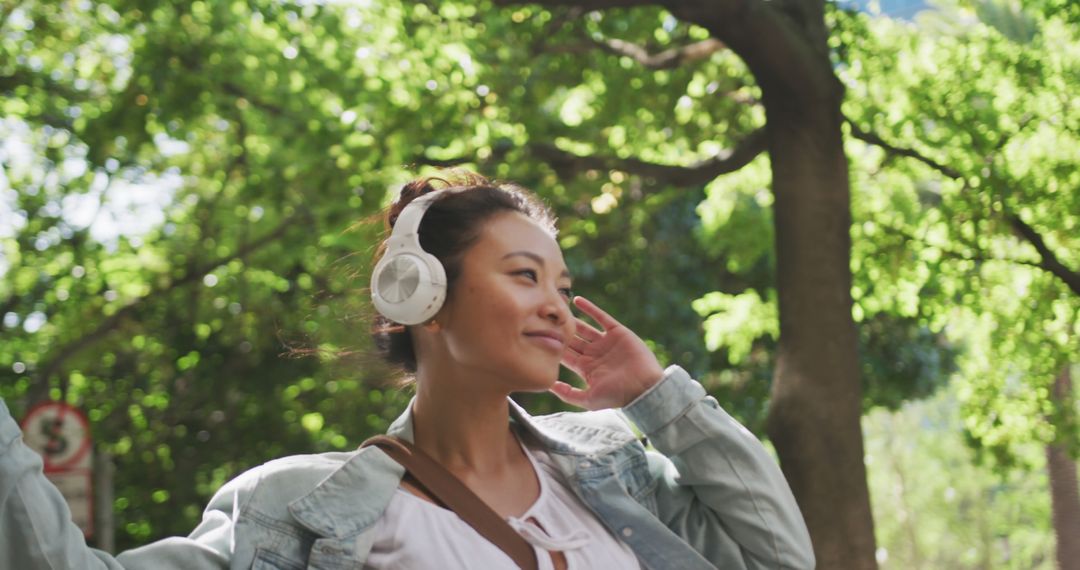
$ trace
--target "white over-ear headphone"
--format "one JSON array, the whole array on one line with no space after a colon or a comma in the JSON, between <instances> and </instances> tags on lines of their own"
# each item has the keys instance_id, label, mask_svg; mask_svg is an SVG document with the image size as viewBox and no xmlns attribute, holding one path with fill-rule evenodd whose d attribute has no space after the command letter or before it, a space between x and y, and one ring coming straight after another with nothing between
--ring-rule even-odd
<instances>
[{"instance_id":1,"label":"white over-ear headphone","mask_svg":"<svg viewBox=\"0 0 1080 570\"><path fill-rule=\"evenodd\" d=\"M405 325L415 325L423 323L435 316L445 300L447 285L444 267L436 257L424 251L420 245L418 232L422 218L437 196L454 189L447 188L430 192L410 202L399 215L387 241L384 255L373 270L371 282L371 292L373 303L380 314L392 321Z\"/></svg>"}]
</instances>

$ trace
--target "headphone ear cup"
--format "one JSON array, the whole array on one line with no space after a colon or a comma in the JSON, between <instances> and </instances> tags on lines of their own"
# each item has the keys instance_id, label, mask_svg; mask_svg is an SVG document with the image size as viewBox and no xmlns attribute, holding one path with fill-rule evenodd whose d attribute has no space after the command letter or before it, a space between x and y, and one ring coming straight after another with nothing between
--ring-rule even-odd
<instances>
[{"instance_id":1,"label":"headphone ear cup","mask_svg":"<svg viewBox=\"0 0 1080 570\"><path fill-rule=\"evenodd\" d=\"M408 248L393 254L387 254L377 265L372 275L371 290L373 303L381 315L395 322L406 325L416 325L427 321L436 315L445 300L446 292L446 280L444 268L437 258L420 250Z\"/></svg>"}]
</instances>

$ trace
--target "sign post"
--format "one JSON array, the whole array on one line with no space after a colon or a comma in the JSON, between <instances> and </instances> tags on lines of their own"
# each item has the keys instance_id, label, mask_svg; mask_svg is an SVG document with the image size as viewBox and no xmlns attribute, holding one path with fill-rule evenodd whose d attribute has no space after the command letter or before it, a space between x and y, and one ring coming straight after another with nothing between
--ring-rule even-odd
<instances>
[{"instance_id":1,"label":"sign post","mask_svg":"<svg viewBox=\"0 0 1080 570\"><path fill-rule=\"evenodd\" d=\"M89 422L81 411L65 403L48 401L40 403L30 409L21 423L25 443L42 456L44 463L44 474L60 491L68 503L73 522L81 529L88 540L94 535L92 447Z\"/></svg>"}]
</instances>

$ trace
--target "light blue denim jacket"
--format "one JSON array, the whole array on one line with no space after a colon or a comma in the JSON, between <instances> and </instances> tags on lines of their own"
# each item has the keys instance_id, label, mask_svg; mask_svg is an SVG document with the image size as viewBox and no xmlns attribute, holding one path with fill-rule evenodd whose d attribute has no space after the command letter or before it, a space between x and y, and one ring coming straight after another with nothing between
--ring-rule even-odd
<instances>
[{"instance_id":1,"label":"light blue denim jacket","mask_svg":"<svg viewBox=\"0 0 1080 570\"><path fill-rule=\"evenodd\" d=\"M620 414L612 410L531 417L511 401L511 417L545 447L578 496L617 537L628 543L646 569L813 569L812 547L800 511L783 476L759 441L724 411L682 368L669 366L662 381L623 409L659 452L646 451ZM42 460L22 443L19 428L0 399L0 568L16 570L253 568L258 569L361 569L373 543L375 526L403 476L403 469L378 448L280 458L244 473L222 487L211 500L200 523L189 536L165 539L115 556L87 547L61 496L41 474ZM412 440L411 406L388 430L391 434Z\"/></svg>"}]
</instances>

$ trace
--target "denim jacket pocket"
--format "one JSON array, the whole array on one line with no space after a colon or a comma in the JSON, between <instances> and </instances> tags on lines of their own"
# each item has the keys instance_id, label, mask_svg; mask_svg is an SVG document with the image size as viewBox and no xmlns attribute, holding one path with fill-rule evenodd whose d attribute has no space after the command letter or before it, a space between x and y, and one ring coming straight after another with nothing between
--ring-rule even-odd
<instances>
[{"instance_id":1,"label":"denim jacket pocket","mask_svg":"<svg viewBox=\"0 0 1080 570\"><path fill-rule=\"evenodd\" d=\"M317 536L297 525L265 512L256 505L245 505L237 524L237 534L240 540L255 547L252 565L253 569L279 569L286 570L309 568L309 557Z\"/></svg>"},{"instance_id":2,"label":"denim jacket pocket","mask_svg":"<svg viewBox=\"0 0 1080 570\"><path fill-rule=\"evenodd\" d=\"M271 550L263 548L258 548L255 552L253 563L251 567L252 570L304 570L305 566L304 563L290 559Z\"/></svg>"},{"instance_id":3,"label":"denim jacket pocket","mask_svg":"<svg viewBox=\"0 0 1080 570\"><path fill-rule=\"evenodd\" d=\"M311 549L308 562L308 570L360 570L364 563L356 558L355 539L341 539L329 537L317 539Z\"/></svg>"},{"instance_id":4,"label":"denim jacket pocket","mask_svg":"<svg viewBox=\"0 0 1080 570\"><path fill-rule=\"evenodd\" d=\"M624 452L629 452L629 456L624 459L617 465L615 470L621 487L637 502L644 506L654 515L658 512L655 492L658 482L649 469L648 461L644 451L640 449L625 448Z\"/></svg>"}]
</instances>

